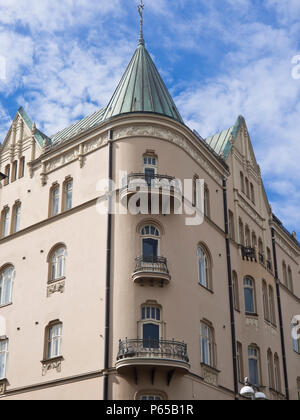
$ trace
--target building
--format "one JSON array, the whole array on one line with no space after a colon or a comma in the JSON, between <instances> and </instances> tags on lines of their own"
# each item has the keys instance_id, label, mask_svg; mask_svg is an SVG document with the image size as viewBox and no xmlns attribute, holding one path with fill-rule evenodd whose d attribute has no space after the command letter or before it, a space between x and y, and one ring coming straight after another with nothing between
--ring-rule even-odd
<instances>
[{"instance_id":1,"label":"building","mask_svg":"<svg viewBox=\"0 0 300 420\"><path fill-rule=\"evenodd\" d=\"M300 399L300 341L292 337L292 328L297 329L297 316L300 312L300 246L295 234L290 234L273 214L269 204L244 118L239 116L234 126L205 140L185 125L145 46L142 27L138 47L119 85L107 107L50 137L40 131L21 107L18 111L0 150L0 170L8 177L1 183L0 198L1 223L0 256L0 390L1 400L56 399L110 399L231 400L237 398L246 376L271 399ZM192 180L196 192L197 179L204 179L204 223L194 226L186 226L186 215L175 214L178 192L173 187L171 213L165 215L161 205L158 214L100 214L95 210L98 202L107 198L96 182L109 178L117 182L122 171L127 171L129 181L142 178L146 181ZM117 200L125 208L133 193L130 182L118 187ZM150 200L163 195L163 189L157 188ZM140 193L149 202L148 187Z\"/></svg>"}]
</instances>

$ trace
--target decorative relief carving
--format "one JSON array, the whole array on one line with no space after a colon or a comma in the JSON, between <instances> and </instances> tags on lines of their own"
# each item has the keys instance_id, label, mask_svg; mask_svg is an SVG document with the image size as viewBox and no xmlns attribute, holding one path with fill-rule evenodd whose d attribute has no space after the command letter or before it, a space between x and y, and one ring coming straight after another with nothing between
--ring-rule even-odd
<instances>
[{"instance_id":1,"label":"decorative relief carving","mask_svg":"<svg viewBox=\"0 0 300 420\"><path fill-rule=\"evenodd\" d=\"M246 325L250 327L255 327L258 332L259 322L258 324L258 319L253 318L249 317L246 317Z\"/></svg>"},{"instance_id":2,"label":"decorative relief carving","mask_svg":"<svg viewBox=\"0 0 300 420\"><path fill-rule=\"evenodd\" d=\"M47 291L47 297L49 297L54 294L57 293L64 293L65 289L65 281L63 278L63 280L53 283L49 285L48 284Z\"/></svg>"},{"instance_id":3,"label":"decorative relief carving","mask_svg":"<svg viewBox=\"0 0 300 420\"><path fill-rule=\"evenodd\" d=\"M205 382L212 385L217 386L218 384L218 373L212 369L208 367L204 366L202 366L202 375Z\"/></svg>"},{"instance_id":4,"label":"decorative relief carving","mask_svg":"<svg viewBox=\"0 0 300 420\"><path fill-rule=\"evenodd\" d=\"M46 376L47 372L51 370L56 370L58 374L59 373L61 372L63 358L61 357L58 358L44 361L42 363L43 368L42 369L42 375L45 376Z\"/></svg>"},{"instance_id":5,"label":"decorative relief carving","mask_svg":"<svg viewBox=\"0 0 300 420\"><path fill-rule=\"evenodd\" d=\"M8 384L6 379L2 379L4 380L0 380L0 395L1 395L5 394L7 386L7 384Z\"/></svg>"}]
</instances>

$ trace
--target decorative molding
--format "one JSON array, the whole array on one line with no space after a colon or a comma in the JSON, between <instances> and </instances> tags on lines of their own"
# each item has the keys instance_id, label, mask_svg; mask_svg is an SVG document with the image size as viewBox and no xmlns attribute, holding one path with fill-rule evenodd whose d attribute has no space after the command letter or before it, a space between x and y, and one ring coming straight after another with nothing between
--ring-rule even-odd
<instances>
[{"instance_id":1,"label":"decorative molding","mask_svg":"<svg viewBox=\"0 0 300 420\"><path fill-rule=\"evenodd\" d=\"M57 293L61 293L61 294L65 292L65 279L63 279L61 280L56 282L48 285L47 288L47 297L51 297L53 294Z\"/></svg>"},{"instance_id":2,"label":"decorative molding","mask_svg":"<svg viewBox=\"0 0 300 420\"><path fill-rule=\"evenodd\" d=\"M214 168L212 164L211 165L206 157L205 157L182 136L181 136L174 131L170 129L162 128L149 125L132 126L116 129L114 135L114 139L117 140L128 137L138 136L160 138L171 142L179 146L185 151L207 172L217 183L222 184L222 175L217 172Z\"/></svg>"},{"instance_id":3,"label":"decorative molding","mask_svg":"<svg viewBox=\"0 0 300 420\"><path fill-rule=\"evenodd\" d=\"M219 371L211 367L202 364L202 374L204 381L205 382L209 384L214 386L218 386L218 375Z\"/></svg>"},{"instance_id":4,"label":"decorative molding","mask_svg":"<svg viewBox=\"0 0 300 420\"><path fill-rule=\"evenodd\" d=\"M7 379L1 379L0 382L0 395L4 395L5 394L8 383Z\"/></svg>"},{"instance_id":5,"label":"decorative molding","mask_svg":"<svg viewBox=\"0 0 300 420\"><path fill-rule=\"evenodd\" d=\"M47 372L51 370L56 370L58 374L59 373L61 372L63 357L58 357L58 358L47 360L45 360L41 362L43 367L42 370L42 375L45 376L46 376Z\"/></svg>"},{"instance_id":6,"label":"decorative molding","mask_svg":"<svg viewBox=\"0 0 300 420\"><path fill-rule=\"evenodd\" d=\"M259 325L259 322L257 318L249 317L246 316L246 326L251 327L255 327L258 332Z\"/></svg>"},{"instance_id":7,"label":"decorative molding","mask_svg":"<svg viewBox=\"0 0 300 420\"><path fill-rule=\"evenodd\" d=\"M241 193L237 193L238 197L238 203L241 208L256 222L261 229L264 229L264 223L265 219L260 216L244 199L240 194Z\"/></svg>"}]
</instances>

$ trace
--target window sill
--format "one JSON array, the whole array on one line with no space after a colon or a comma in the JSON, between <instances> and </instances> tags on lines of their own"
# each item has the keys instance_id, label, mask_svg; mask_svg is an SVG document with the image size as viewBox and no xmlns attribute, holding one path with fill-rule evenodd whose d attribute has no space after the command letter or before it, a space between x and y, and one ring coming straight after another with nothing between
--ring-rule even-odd
<instances>
[{"instance_id":1,"label":"window sill","mask_svg":"<svg viewBox=\"0 0 300 420\"><path fill-rule=\"evenodd\" d=\"M42 364L51 363L57 362L58 361L62 361L64 360L63 356L56 356L58 357L54 357L49 359L45 359L41 361Z\"/></svg>"},{"instance_id":2,"label":"window sill","mask_svg":"<svg viewBox=\"0 0 300 420\"><path fill-rule=\"evenodd\" d=\"M202 362L200 363L202 364L200 364L202 368L209 370L214 373L217 374L221 373L221 371L217 369L217 368L206 364Z\"/></svg>"},{"instance_id":3,"label":"window sill","mask_svg":"<svg viewBox=\"0 0 300 420\"><path fill-rule=\"evenodd\" d=\"M2 304L0 305L0 309L2 309L12 305L13 304L11 301L10 303Z\"/></svg>"},{"instance_id":4,"label":"window sill","mask_svg":"<svg viewBox=\"0 0 300 420\"><path fill-rule=\"evenodd\" d=\"M59 278L58 278L54 280L48 281L48 285L51 285L62 281L66 279L66 277L64 276Z\"/></svg>"},{"instance_id":5,"label":"window sill","mask_svg":"<svg viewBox=\"0 0 300 420\"><path fill-rule=\"evenodd\" d=\"M245 312L245 315L248 317L255 318L253 319L258 319L259 317L260 316L256 313L253 313Z\"/></svg>"},{"instance_id":6,"label":"window sill","mask_svg":"<svg viewBox=\"0 0 300 420\"><path fill-rule=\"evenodd\" d=\"M199 283L198 284L201 288L205 290L211 294L214 294L214 291L206 287Z\"/></svg>"}]
</instances>

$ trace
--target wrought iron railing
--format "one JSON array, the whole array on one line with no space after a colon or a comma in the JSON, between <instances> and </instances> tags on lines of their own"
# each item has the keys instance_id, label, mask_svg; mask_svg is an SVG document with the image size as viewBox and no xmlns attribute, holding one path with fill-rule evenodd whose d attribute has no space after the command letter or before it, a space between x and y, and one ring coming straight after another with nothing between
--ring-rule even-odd
<instances>
[{"instance_id":1,"label":"wrought iron railing","mask_svg":"<svg viewBox=\"0 0 300 420\"><path fill-rule=\"evenodd\" d=\"M149 257L144 256L140 257L136 257L136 266L134 272L134 273L141 272L160 273L169 274L169 271L167 265L167 259L163 257Z\"/></svg>"},{"instance_id":2,"label":"wrought iron railing","mask_svg":"<svg viewBox=\"0 0 300 420\"><path fill-rule=\"evenodd\" d=\"M137 173L133 173L126 176L122 181L123 187L122 189L126 189L131 187L134 188L141 186L145 186L154 188L165 189L169 189L172 191L177 190L181 191L181 186L179 181L174 177L166 175L153 174Z\"/></svg>"},{"instance_id":3,"label":"wrought iron railing","mask_svg":"<svg viewBox=\"0 0 300 420\"><path fill-rule=\"evenodd\" d=\"M187 353L187 345L183 342L172 341L164 340L157 340L149 338L150 339L128 339L119 341L119 351L117 357L118 361L123 359L132 358L166 359L169 359L189 363L189 359Z\"/></svg>"},{"instance_id":4,"label":"wrought iron railing","mask_svg":"<svg viewBox=\"0 0 300 420\"><path fill-rule=\"evenodd\" d=\"M255 250L254 248L242 246L242 257L248 261L256 261L256 255Z\"/></svg>"}]
</instances>

